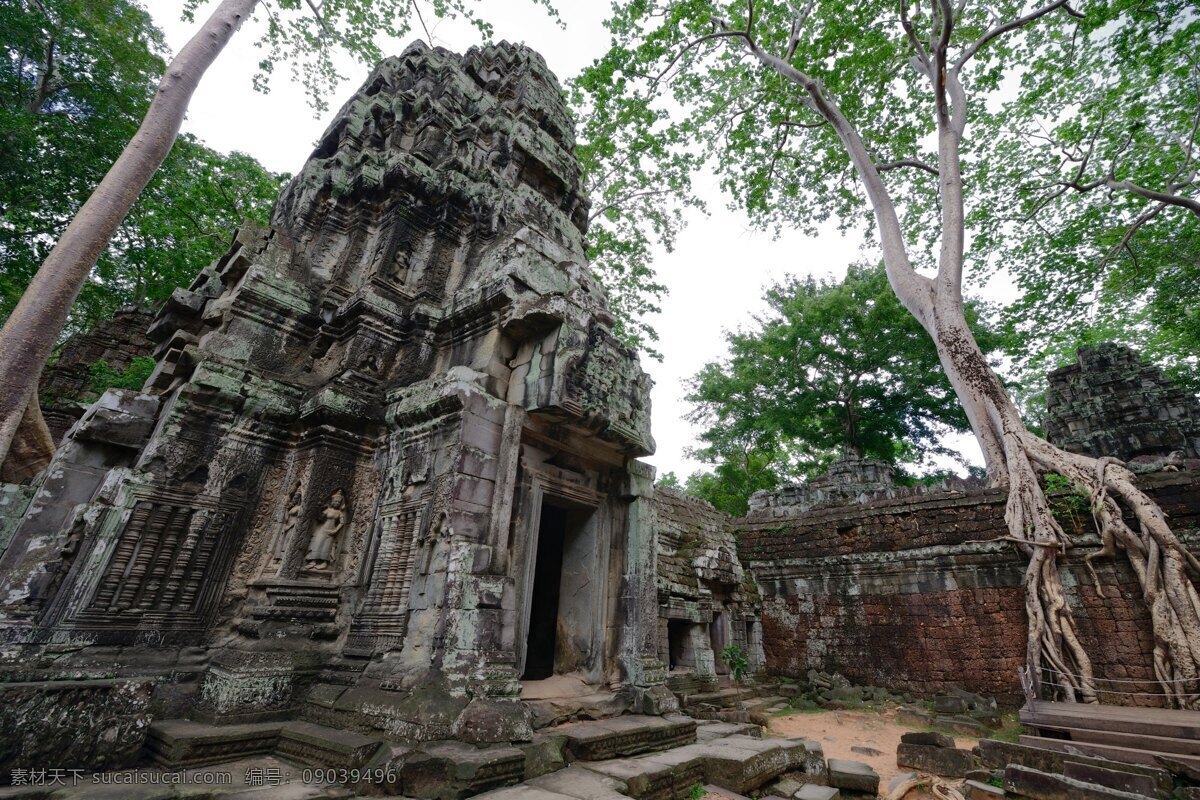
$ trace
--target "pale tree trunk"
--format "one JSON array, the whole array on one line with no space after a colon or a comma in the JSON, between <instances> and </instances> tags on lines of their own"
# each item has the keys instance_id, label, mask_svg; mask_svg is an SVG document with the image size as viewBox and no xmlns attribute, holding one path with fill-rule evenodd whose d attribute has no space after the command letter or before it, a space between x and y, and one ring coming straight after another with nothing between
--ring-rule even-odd
<instances>
[{"instance_id":1,"label":"pale tree trunk","mask_svg":"<svg viewBox=\"0 0 1200 800\"><path fill-rule=\"evenodd\" d=\"M222 0L211 16L171 62L138 131L100 183L75 216L27 288L0 333L0 466L6 462L24 418L35 429L22 435L23 441L44 443L49 440L39 414L27 414L27 407L37 403L36 391L39 376L64 327L71 308L92 267L142 191L169 152L179 132L187 107L200 79L256 5L259 0Z\"/></svg>"},{"instance_id":2,"label":"pale tree trunk","mask_svg":"<svg viewBox=\"0 0 1200 800\"><path fill-rule=\"evenodd\" d=\"M928 41L918 35L901 4L901 21L915 52L913 62L933 88L938 140L937 169L941 207L941 244L936 277L925 277L913 269L895 205L863 139L819 81L758 45L751 31L724 30L715 35L736 38L764 65L800 87L807 105L833 127L853 164L874 213L889 282L899 299L933 338L942 365L980 443L991 483L1009 488L1005 514L1007 536L1029 559L1024 580L1028 621L1027 663L1036 680L1047 669L1060 696L1069 701L1097 702L1093 665L1084 649L1058 573L1057 560L1073 543L1055 519L1040 482L1040 473L1057 472L1088 495L1103 547L1084 560L1101 595L1104 590L1090 562L1124 550L1150 612L1154 639L1153 667L1168 703L1187 708L1200 708L1200 598L1191 579L1200 575L1200 563L1179 542L1156 503L1135 486L1133 474L1117 460L1067 453L1029 432L965 323L962 291L965 227L960 145L967 121L967 99L958 75L962 66L987 42L1066 5L1066 0L1056 0L984 34L952 63L947 59L955 12L949 0L935 0ZM793 23L792 36L797 38L806 18L801 14ZM1136 529L1125 523L1125 509L1133 513Z\"/></svg>"}]
</instances>

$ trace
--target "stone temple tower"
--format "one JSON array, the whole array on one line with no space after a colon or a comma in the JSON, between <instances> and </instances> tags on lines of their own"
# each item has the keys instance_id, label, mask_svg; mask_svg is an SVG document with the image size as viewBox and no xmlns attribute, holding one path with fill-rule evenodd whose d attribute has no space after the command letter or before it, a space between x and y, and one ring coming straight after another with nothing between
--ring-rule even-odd
<instances>
[{"instance_id":1,"label":"stone temple tower","mask_svg":"<svg viewBox=\"0 0 1200 800\"><path fill-rule=\"evenodd\" d=\"M110 675L146 677L160 713L221 722L298 719L411 740L520 741L531 736L531 696L548 678L625 709L658 714L673 707L656 650L655 558L649 505L653 471L633 459L650 452L648 381L634 353L615 338L604 295L588 271L584 243L587 214L569 119L558 84L536 52L506 43L456 54L418 44L380 64L342 110L276 204L270 228L243 227L227 254L171 297L151 327L158 365L143 392L108 392L74 426L39 484L5 490L0 527L10 537L0 565L0 623L5 669L28 681Z\"/></svg>"}]
</instances>

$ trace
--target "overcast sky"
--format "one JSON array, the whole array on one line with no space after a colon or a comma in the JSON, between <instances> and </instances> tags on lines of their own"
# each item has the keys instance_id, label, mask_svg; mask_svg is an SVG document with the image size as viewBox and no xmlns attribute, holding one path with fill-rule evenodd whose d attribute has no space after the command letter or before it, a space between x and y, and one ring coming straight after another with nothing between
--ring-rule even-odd
<instances>
[{"instance_id":1,"label":"overcast sky","mask_svg":"<svg viewBox=\"0 0 1200 800\"><path fill-rule=\"evenodd\" d=\"M703 466L685 456L685 449L696 445L696 431L683 418L689 410L684 382L706 363L726 355L723 331L749 323L752 315L763 308L761 297L767 286L788 275L840 276L859 255L859 240L843 238L833 227L815 239L794 235L775 240L768 234L750 230L743 215L725 210L726 200L714 187L708 194L710 217L695 216L678 241L675 252L659 254L654 265L660 279L670 290L661 314L652 321L661 337L662 364L646 358L642 364L654 379L652 424L659 451L648 459L661 473L671 470L683 478ZM329 101L331 111L316 119L299 86L287 80L288 68L277 69L271 92L266 96L253 90L250 79L263 52L253 47L259 28L252 24L240 30L205 77L194 97L184 129L220 151L239 150L250 154L275 171L297 173L332 115L367 76L369 66L346 61L342 71L348 78ZM609 39L601 23L610 6L607 2L559 3L566 28L562 30L528 0L490 0L482 4L500 39L522 42L538 50L561 80L566 81L606 50ZM146 4L175 52L188 40L195 26L180 21L178 0L147 0ZM460 52L480 42L475 30L464 24L444 21L429 26L434 43ZM960 437L963 448L978 462L978 451L970 437ZM396 42L384 52L400 52L406 43Z\"/></svg>"}]
</instances>

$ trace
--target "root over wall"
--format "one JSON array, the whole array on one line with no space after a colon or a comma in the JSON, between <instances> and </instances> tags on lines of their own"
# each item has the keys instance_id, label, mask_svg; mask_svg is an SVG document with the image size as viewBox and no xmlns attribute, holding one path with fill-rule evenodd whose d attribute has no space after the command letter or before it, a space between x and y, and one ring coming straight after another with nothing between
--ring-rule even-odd
<instances>
[{"instance_id":1,"label":"root over wall","mask_svg":"<svg viewBox=\"0 0 1200 800\"><path fill-rule=\"evenodd\" d=\"M785 507L766 508L736 522L741 560L752 568L762 591L765 653L769 672L800 677L810 668L840 672L855 682L928 695L955 685L1015 704L1021 699L1016 670L1025 663L1026 621L1022 580L1026 561L1009 543L985 541L1005 535L1005 491L992 489L974 492L928 495L801 512ZM1101 703L1159 705L1161 688L1154 679L1150 622L1140 591L1124 557L1094 561L1107 597L1097 595L1083 558L1100 547L1085 510L1075 517L1077 545L1060 561L1067 598L1078 621L1082 642L1093 660ZM1173 529L1194 553L1200 545L1200 472L1145 475L1141 483L1167 514ZM1060 518L1071 533L1071 503L1060 498Z\"/></svg>"}]
</instances>

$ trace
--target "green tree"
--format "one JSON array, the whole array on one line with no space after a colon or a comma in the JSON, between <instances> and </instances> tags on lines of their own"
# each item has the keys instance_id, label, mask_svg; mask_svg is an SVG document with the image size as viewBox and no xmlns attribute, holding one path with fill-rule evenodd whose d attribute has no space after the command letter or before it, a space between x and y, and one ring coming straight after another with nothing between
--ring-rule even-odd
<instances>
[{"instance_id":1,"label":"green tree","mask_svg":"<svg viewBox=\"0 0 1200 800\"><path fill-rule=\"evenodd\" d=\"M262 44L267 52L255 81L263 89L275 65L285 60L293 64L293 74L303 82L317 108L323 108L327 90L340 80L331 60L335 50L343 50L372 64L380 58L379 40L402 37L410 31L414 16L423 23L420 0L278 0L220 0L208 18L168 65L137 130L60 235L0 331L0 465L4 464L16 433L25 424L42 460L47 457L45 427L36 411L35 390L40 373L67 321L70 311L91 270L136 201L173 147L191 97L203 76L242 24L258 10L267 15L267 29ZM486 35L491 29L475 13L474 0L429 0L428 8L435 17L465 15ZM206 0L186 0L185 13L190 16ZM550 0L531 0L549 10ZM45 75L52 81L54 63L50 63ZM72 80L89 80L87 73L80 73ZM70 80L58 84L60 90L69 87ZM35 8L42 0L27 0Z\"/></svg>"},{"instance_id":2,"label":"green tree","mask_svg":"<svg viewBox=\"0 0 1200 800\"><path fill-rule=\"evenodd\" d=\"M589 261L598 280L605 286L616 321L616 333L622 341L661 361L661 355L655 348L659 337L648 318L659 310L668 289L658 281L652 264L656 244L671 252L688 208L703 210L705 205L691 190L691 176L698 162L678 138L680 131L670 125L666 112L636 101L625 93L627 79L614 69L601 65L606 75L588 74L586 83L572 82L568 88L580 140L576 150L592 206L589 216Z\"/></svg>"},{"instance_id":3,"label":"green tree","mask_svg":"<svg viewBox=\"0 0 1200 800\"><path fill-rule=\"evenodd\" d=\"M789 454L781 449L764 448L760 443L750 446L728 439L717 439L706 434L709 443L692 454L715 465L711 471L698 471L688 477L685 486L687 493L705 500L718 509L736 517L745 516L749 509L749 499L755 492L776 490L789 476Z\"/></svg>"},{"instance_id":4,"label":"green tree","mask_svg":"<svg viewBox=\"0 0 1200 800\"><path fill-rule=\"evenodd\" d=\"M932 340L896 298L881 267L854 266L841 282L793 278L771 288L765 297L769 312L750 329L728 334L729 359L707 364L694 378L688 399L695 407L690 419L706 428L700 438L708 445L697 453L704 460L720 464L713 481L696 480L697 489L706 492L736 476L722 491L737 498L742 514L749 494L785 480L817 474L836 458L873 458L897 466L929 467L931 456L958 457L940 442L950 430L967 430L970 426L944 373L928 368L938 357ZM985 353L991 353L1001 344L998 334L981 322L978 305L966 305L967 321ZM755 459L735 443L756 442Z\"/></svg>"},{"instance_id":5,"label":"green tree","mask_svg":"<svg viewBox=\"0 0 1200 800\"><path fill-rule=\"evenodd\" d=\"M0 37L7 57L0 59L0 171L0 318L6 318L59 234L136 129L137 120L150 100L153 83L163 68L161 35L143 9L125 0L48 0L0 4Z\"/></svg>"},{"instance_id":6,"label":"green tree","mask_svg":"<svg viewBox=\"0 0 1200 800\"><path fill-rule=\"evenodd\" d=\"M1200 25L1193 3L1134 4L1118 0L1096 1L1081 18L1051 17L1042 23L1036 50L1029 52L1030 68L1006 84L1006 98L995 114L981 116L976 135L988 138L998 157L988 159L988 178L979 184L971 217L974 259L1008 270L1017 278L1024 295L1012 310L1012 325L1029 346L1019 357L1043 361L1102 336L1138 347L1190 385L1197 386L1196 357L1200 328L1200 189L1197 185L1196 135L1200 124L1200 63L1195 59ZM1064 305L1076 310L1062 315Z\"/></svg>"},{"instance_id":7,"label":"green tree","mask_svg":"<svg viewBox=\"0 0 1200 800\"><path fill-rule=\"evenodd\" d=\"M598 92L614 73L627 77L628 90L673 113L677 141L686 142L715 168L735 200L761 225L813 231L819 222L835 216L845 228L871 224L893 292L927 332L984 454L989 479L1008 488L1007 535L1027 557L1028 664L1033 674L1050 667L1068 699L1096 700L1090 657L1081 646L1056 566L1058 553L1073 544L1055 520L1039 481L1039 471L1059 472L1091 497L1105 544L1103 556L1123 548L1148 600L1155 632L1157 673L1166 692L1200 677L1200 600L1185 566L1200 573L1200 564L1178 541L1157 505L1136 486L1133 475L1122 466L1062 451L1028 430L967 325L962 288L967 262L968 216L981 185L1002 175L995 162L1005 157L985 125L973 136L968 126L995 113L991 100L1004 81L1040 68L1049 26L1067 25L1077 36L1102 35L1114 24L1137 26L1193 17L1188 4L1169 0L1119 4L1093 0L1081 12L1059 0L1032 7L1018 0L984 4L965 0L871 0L853 4L824 0L617 0L611 21L613 48L580 84ZM1147 70L1135 52L1122 69ZM1111 191L1138 193L1117 180ZM1122 504L1132 512L1133 525L1127 524ZM1182 705L1195 695L1172 695Z\"/></svg>"},{"instance_id":8,"label":"green tree","mask_svg":"<svg viewBox=\"0 0 1200 800\"><path fill-rule=\"evenodd\" d=\"M8 318L56 240L134 133L153 96L153 84L164 69L162 36L144 9L129 0L29 0L0 6L0 38L7 56L0 60L0 228L0 321ZM121 304L150 302L163 296L223 250L230 229L247 217L265 219L281 180L244 155L222 156L186 136L169 156L142 199L116 229L110 246L101 253L66 324L67 330L85 328ZM32 403L21 454L3 473L17 480L39 470L54 447Z\"/></svg>"}]
</instances>

